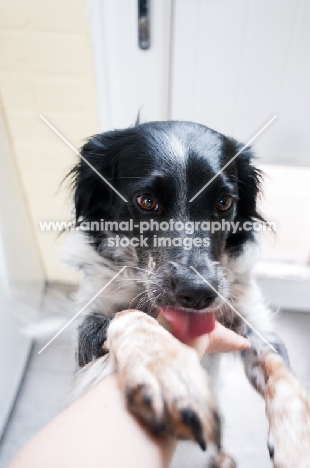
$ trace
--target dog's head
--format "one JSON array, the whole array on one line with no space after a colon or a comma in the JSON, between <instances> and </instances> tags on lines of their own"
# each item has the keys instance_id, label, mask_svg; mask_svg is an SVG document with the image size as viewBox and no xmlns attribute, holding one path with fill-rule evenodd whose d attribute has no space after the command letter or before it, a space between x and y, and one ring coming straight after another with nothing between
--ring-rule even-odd
<instances>
[{"instance_id":1,"label":"dog's head","mask_svg":"<svg viewBox=\"0 0 310 468\"><path fill-rule=\"evenodd\" d=\"M239 255L246 243L253 240L252 222L256 219L261 219L256 209L256 201L259 190L259 173L251 163L252 155L248 147L235 157L243 145L200 124L184 122L150 122L123 130L118 130L96 135L87 142L82 149L83 158L74 169L76 218L79 224L82 220L100 255L125 264L130 250L137 260L137 271L144 271L151 303L159 307L193 311L206 311L216 308L220 301L216 292L225 293L225 271L222 267L224 257ZM94 232L92 226L101 221L101 228ZM96 172L100 173L116 190L115 192Z\"/></svg>"}]
</instances>

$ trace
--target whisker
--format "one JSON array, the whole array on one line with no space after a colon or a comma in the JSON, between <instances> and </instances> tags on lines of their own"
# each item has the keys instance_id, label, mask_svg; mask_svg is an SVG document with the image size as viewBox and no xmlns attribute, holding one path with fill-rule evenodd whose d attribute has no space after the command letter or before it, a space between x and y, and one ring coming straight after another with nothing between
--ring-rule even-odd
<instances>
[{"instance_id":1,"label":"whisker","mask_svg":"<svg viewBox=\"0 0 310 468\"><path fill-rule=\"evenodd\" d=\"M160 296L163 296L163 293L158 294L154 299L151 300L153 301L151 301L154 306L156 301Z\"/></svg>"},{"instance_id":2,"label":"whisker","mask_svg":"<svg viewBox=\"0 0 310 468\"><path fill-rule=\"evenodd\" d=\"M131 301L128 306L129 309L133 301L143 294L146 294L147 293L146 289L145 291L143 291L136 295Z\"/></svg>"},{"instance_id":3,"label":"whisker","mask_svg":"<svg viewBox=\"0 0 310 468\"><path fill-rule=\"evenodd\" d=\"M143 283L156 284L158 284L153 281L148 280L132 279L118 279L120 280L115 280L115 282L121 282L125 281L130 282Z\"/></svg>"},{"instance_id":4,"label":"whisker","mask_svg":"<svg viewBox=\"0 0 310 468\"><path fill-rule=\"evenodd\" d=\"M145 305L146 304L151 301L151 299L147 294L146 298L142 298L137 304L137 307L141 307Z\"/></svg>"},{"instance_id":5,"label":"whisker","mask_svg":"<svg viewBox=\"0 0 310 468\"><path fill-rule=\"evenodd\" d=\"M154 272L149 270L145 268L143 268L131 266L130 268L137 269L141 271L147 272L149 274L155 274Z\"/></svg>"}]
</instances>

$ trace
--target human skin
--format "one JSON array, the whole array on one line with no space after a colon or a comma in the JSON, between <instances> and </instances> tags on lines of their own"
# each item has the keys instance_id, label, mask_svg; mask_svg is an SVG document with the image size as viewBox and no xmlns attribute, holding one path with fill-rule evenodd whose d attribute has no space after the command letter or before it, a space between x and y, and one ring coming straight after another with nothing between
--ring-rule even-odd
<instances>
[{"instance_id":1,"label":"human skin","mask_svg":"<svg viewBox=\"0 0 310 468\"><path fill-rule=\"evenodd\" d=\"M168 468L177 441L169 437L154 438L128 411L117 374L113 374L88 392L82 397L63 411L32 438L15 457L8 468L121 468L125 466L139 468ZM187 344L195 348L201 358L206 352L211 353L235 351L245 349L250 346L248 341L216 322L216 327L210 334L199 337ZM158 320L164 326L169 329L169 325L161 315Z\"/></svg>"}]
</instances>

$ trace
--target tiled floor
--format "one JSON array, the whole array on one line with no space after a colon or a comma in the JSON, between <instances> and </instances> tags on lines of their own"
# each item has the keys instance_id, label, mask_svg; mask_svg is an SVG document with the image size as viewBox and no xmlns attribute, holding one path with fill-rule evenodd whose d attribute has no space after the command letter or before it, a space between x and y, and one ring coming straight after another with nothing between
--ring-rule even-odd
<instances>
[{"instance_id":1,"label":"tiled floor","mask_svg":"<svg viewBox=\"0 0 310 468\"><path fill-rule=\"evenodd\" d=\"M60 411L65 404L75 367L74 354L74 347L68 338L62 340L59 336L40 356L37 352L45 342L37 342L33 348L28 367L12 414L0 445L0 468L5 468L11 458L22 445L41 427ZM269 468L270 464L266 446L266 439L267 427L262 400L248 384L239 361L228 355L223 363L223 368L225 377L219 397L222 411L225 416L225 437L224 446L238 461L238 468ZM284 312L277 317L277 329L287 344L291 358L293 368L301 380L306 384L310 382L309 336L310 330L310 314Z\"/></svg>"}]
</instances>

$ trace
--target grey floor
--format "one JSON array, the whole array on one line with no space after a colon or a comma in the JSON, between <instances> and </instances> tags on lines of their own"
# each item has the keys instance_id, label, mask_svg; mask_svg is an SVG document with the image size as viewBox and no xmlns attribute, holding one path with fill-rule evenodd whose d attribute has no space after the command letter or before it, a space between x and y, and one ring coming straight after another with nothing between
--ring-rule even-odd
<instances>
[{"instance_id":1,"label":"grey floor","mask_svg":"<svg viewBox=\"0 0 310 468\"><path fill-rule=\"evenodd\" d=\"M23 444L46 423L52 419L65 405L75 367L74 352L74 347L71 339L67 337L63 338L59 337L39 356L38 351L46 341L37 341L34 345L17 400L0 444L0 468L5 468L9 461ZM220 403L224 417L224 447L237 459L239 468L269 468L270 464L266 446L267 425L264 412L264 405L261 399L249 385L244 376L240 362L229 355L223 362L223 368L225 377L219 397ZM292 366L297 375L306 386L310 381L310 362L309 355L310 313L282 312L277 318L277 329L287 345L291 359Z\"/></svg>"}]
</instances>

